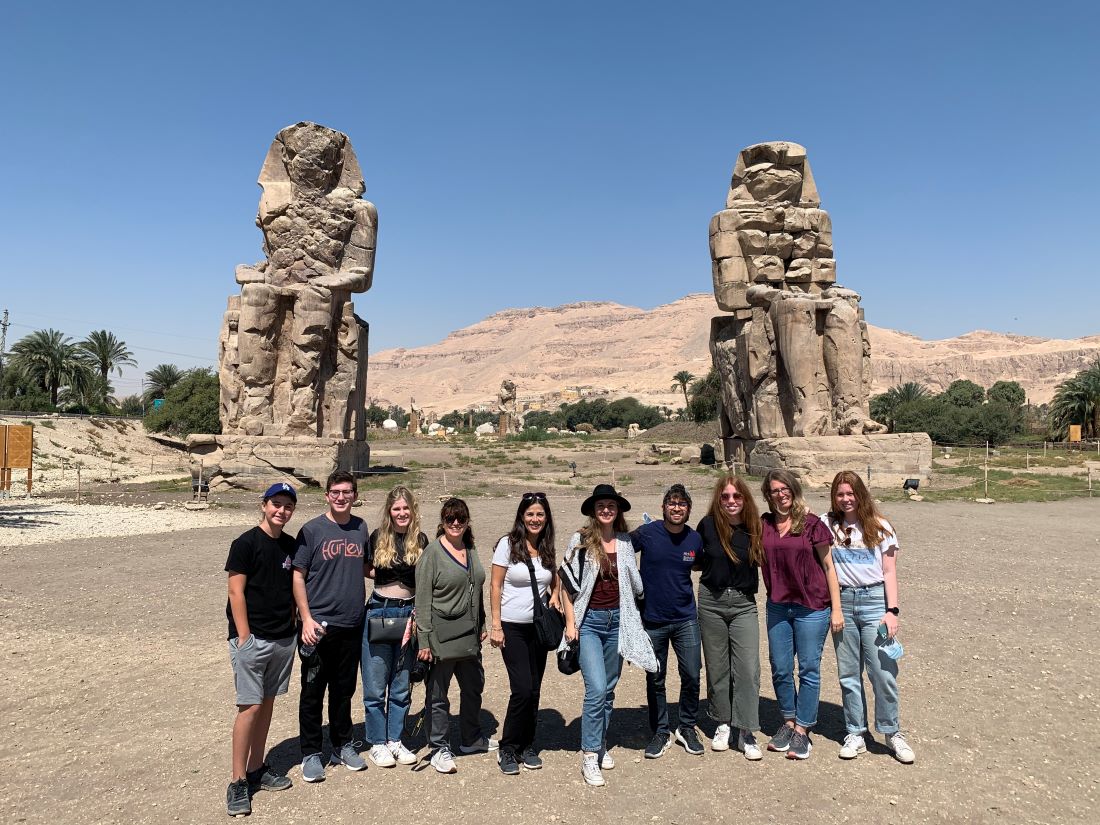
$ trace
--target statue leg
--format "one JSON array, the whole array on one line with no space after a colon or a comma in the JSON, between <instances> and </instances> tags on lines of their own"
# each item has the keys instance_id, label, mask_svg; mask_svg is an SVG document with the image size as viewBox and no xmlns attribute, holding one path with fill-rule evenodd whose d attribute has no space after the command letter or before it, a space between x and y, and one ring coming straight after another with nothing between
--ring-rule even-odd
<instances>
[{"instance_id":1,"label":"statue leg","mask_svg":"<svg viewBox=\"0 0 1100 825\"><path fill-rule=\"evenodd\" d=\"M238 429L249 435L261 435L273 417L272 402L278 359L274 341L279 314L279 296L272 287L261 283L247 283L242 288L237 337L237 359L239 363L238 373L243 391L238 399Z\"/></svg>"},{"instance_id":2,"label":"statue leg","mask_svg":"<svg viewBox=\"0 0 1100 825\"><path fill-rule=\"evenodd\" d=\"M322 364L334 335L334 297L330 289L309 285L300 292L295 302L291 337L293 346L289 376L291 408L287 429L289 435L318 435L318 410L323 402L324 384L321 372Z\"/></svg>"},{"instance_id":3,"label":"statue leg","mask_svg":"<svg viewBox=\"0 0 1100 825\"><path fill-rule=\"evenodd\" d=\"M839 434L848 435L882 431L882 426L872 421L865 406L866 400L864 393L864 342L857 308L853 300L835 300L825 319L823 350L824 360L834 412Z\"/></svg>"},{"instance_id":4,"label":"statue leg","mask_svg":"<svg viewBox=\"0 0 1100 825\"><path fill-rule=\"evenodd\" d=\"M785 296L773 302L770 311L775 334L779 365L778 373L780 401L790 406L784 410L791 436L801 436L831 434L832 430L829 411L822 406L818 392L823 381L822 344L817 332L816 313L818 301L808 297Z\"/></svg>"}]
</instances>

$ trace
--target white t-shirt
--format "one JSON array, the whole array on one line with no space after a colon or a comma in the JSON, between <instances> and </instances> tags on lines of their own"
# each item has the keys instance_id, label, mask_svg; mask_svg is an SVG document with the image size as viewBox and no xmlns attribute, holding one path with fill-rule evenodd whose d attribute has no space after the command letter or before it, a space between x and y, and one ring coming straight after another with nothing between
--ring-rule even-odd
<instances>
[{"instance_id":1,"label":"white t-shirt","mask_svg":"<svg viewBox=\"0 0 1100 825\"><path fill-rule=\"evenodd\" d=\"M838 582L842 586L866 586L883 582L882 555L892 547L897 551L898 547L897 540L891 525L885 520L880 521L884 532L883 537L879 544L872 548L867 548L859 525L850 525L843 521L836 522L830 517L826 517L826 523L833 535L832 559L837 573ZM845 546L842 539L837 537L851 537L850 546Z\"/></svg>"},{"instance_id":2,"label":"white t-shirt","mask_svg":"<svg viewBox=\"0 0 1100 825\"><path fill-rule=\"evenodd\" d=\"M508 537L504 536L497 544L492 559L493 566L507 568L502 589L501 621L520 624L533 622L534 606L529 567L523 563L514 564L510 561L511 551ZM536 576L536 581L540 596L545 604L553 573L544 569L538 556L531 558Z\"/></svg>"}]
</instances>

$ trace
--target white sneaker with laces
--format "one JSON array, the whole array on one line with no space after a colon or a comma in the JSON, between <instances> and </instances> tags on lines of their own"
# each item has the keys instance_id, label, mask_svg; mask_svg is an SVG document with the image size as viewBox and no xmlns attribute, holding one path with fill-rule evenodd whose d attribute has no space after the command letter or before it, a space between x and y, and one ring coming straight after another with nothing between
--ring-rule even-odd
<instances>
[{"instance_id":1,"label":"white sneaker with laces","mask_svg":"<svg viewBox=\"0 0 1100 825\"><path fill-rule=\"evenodd\" d=\"M375 744L370 747L369 755L370 759L378 766L383 768L395 766L396 762L394 755L386 745L380 744Z\"/></svg>"},{"instance_id":2,"label":"white sneaker with laces","mask_svg":"<svg viewBox=\"0 0 1100 825\"><path fill-rule=\"evenodd\" d=\"M754 761L762 760L763 755L762 751L758 744L752 731L741 729L738 735L737 750L742 752L747 760Z\"/></svg>"},{"instance_id":3,"label":"white sneaker with laces","mask_svg":"<svg viewBox=\"0 0 1100 825\"><path fill-rule=\"evenodd\" d=\"M448 774L457 772L457 768L452 754L449 748L443 747L435 752L430 761L431 764L438 772Z\"/></svg>"},{"instance_id":4,"label":"white sneaker with laces","mask_svg":"<svg viewBox=\"0 0 1100 825\"><path fill-rule=\"evenodd\" d=\"M712 751L725 751L729 749L729 741L731 733L730 725L726 724L721 724L716 727L715 733L711 741Z\"/></svg>"},{"instance_id":5,"label":"white sneaker with laces","mask_svg":"<svg viewBox=\"0 0 1100 825\"><path fill-rule=\"evenodd\" d=\"M600 768L603 770L611 770L615 768L616 764L614 759L608 750L605 750L600 760Z\"/></svg>"},{"instance_id":6,"label":"white sneaker with laces","mask_svg":"<svg viewBox=\"0 0 1100 825\"><path fill-rule=\"evenodd\" d=\"M904 736L901 732L886 735L886 743L894 752L896 758L901 762L905 764L912 764L915 760L915 753L907 742Z\"/></svg>"},{"instance_id":7,"label":"white sneaker with laces","mask_svg":"<svg viewBox=\"0 0 1100 825\"><path fill-rule=\"evenodd\" d=\"M392 741L387 743L388 749L399 764L406 765L410 765L414 764L418 761L418 757L414 753L404 746L402 742L398 741Z\"/></svg>"},{"instance_id":8,"label":"white sneaker with laces","mask_svg":"<svg viewBox=\"0 0 1100 825\"><path fill-rule=\"evenodd\" d=\"M846 734L842 747L839 752L839 758L847 760L854 759L860 754L866 752L866 746L864 738L861 734Z\"/></svg>"},{"instance_id":9,"label":"white sneaker with laces","mask_svg":"<svg viewBox=\"0 0 1100 825\"><path fill-rule=\"evenodd\" d=\"M582 776L586 784L593 786L604 786L606 783L601 773L598 754L582 754Z\"/></svg>"}]
</instances>

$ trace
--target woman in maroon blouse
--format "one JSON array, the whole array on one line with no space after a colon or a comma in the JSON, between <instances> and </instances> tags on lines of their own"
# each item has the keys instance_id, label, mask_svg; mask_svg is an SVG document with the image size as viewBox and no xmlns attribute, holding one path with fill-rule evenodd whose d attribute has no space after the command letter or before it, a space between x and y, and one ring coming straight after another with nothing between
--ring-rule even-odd
<instances>
[{"instance_id":1,"label":"woman in maroon blouse","mask_svg":"<svg viewBox=\"0 0 1100 825\"><path fill-rule=\"evenodd\" d=\"M785 470L777 469L767 473L761 487L770 511L762 516L764 559L762 574L767 590L766 618L773 686L785 723L768 743L768 750L783 752L791 759L807 759L812 748L808 732L817 722L820 687L820 660L828 629L839 632L844 624L839 594L839 586L831 555L832 536L827 526L807 509L797 476ZM796 690L793 664L798 657L798 685Z\"/></svg>"}]
</instances>

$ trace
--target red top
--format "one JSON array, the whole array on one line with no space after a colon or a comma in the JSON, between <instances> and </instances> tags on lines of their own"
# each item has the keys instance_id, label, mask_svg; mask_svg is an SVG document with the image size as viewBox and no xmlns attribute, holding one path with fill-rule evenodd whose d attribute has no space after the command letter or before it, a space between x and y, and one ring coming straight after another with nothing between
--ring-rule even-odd
<instances>
[{"instance_id":1,"label":"red top","mask_svg":"<svg viewBox=\"0 0 1100 825\"><path fill-rule=\"evenodd\" d=\"M620 604L620 598L617 563L617 552L607 553L609 563L598 572L588 606L588 609L600 609L605 610L618 608Z\"/></svg>"},{"instance_id":2,"label":"red top","mask_svg":"<svg viewBox=\"0 0 1100 825\"><path fill-rule=\"evenodd\" d=\"M831 545L832 537L829 528L815 515L807 513L803 532L799 535L780 536L772 512L762 515L762 537L765 560L761 570L770 602L777 603L795 603L813 610L818 610L829 607L831 603L825 572L812 547L817 544Z\"/></svg>"}]
</instances>

